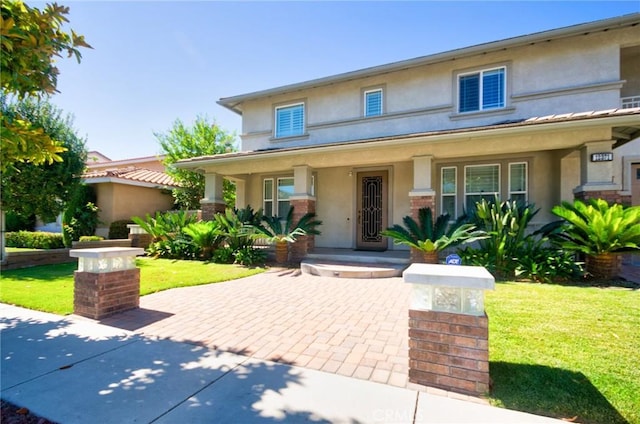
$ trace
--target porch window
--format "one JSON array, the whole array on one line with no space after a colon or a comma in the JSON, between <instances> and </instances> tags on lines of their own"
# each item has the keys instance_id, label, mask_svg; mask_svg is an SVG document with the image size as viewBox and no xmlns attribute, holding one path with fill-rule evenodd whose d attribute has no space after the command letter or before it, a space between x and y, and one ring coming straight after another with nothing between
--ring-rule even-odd
<instances>
[{"instance_id":1,"label":"porch window","mask_svg":"<svg viewBox=\"0 0 640 424\"><path fill-rule=\"evenodd\" d=\"M277 209L273 214L283 218L287 216L290 206L290 197L294 192L294 178L290 177L285 178L277 178Z\"/></svg>"},{"instance_id":2,"label":"porch window","mask_svg":"<svg viewBox=\"0 0 640 424\"><path fill-rule=\"evenodd\" d=\"M505 107L505 85L506 67L484 70L477 72L462 74L458 76L458 109L460 113L469 112L480 111Z\"/></svg>"},{"instance_id":3,"label":"porch window","mask_svg":"<svg viewBox=\"0 0 640 424\"><path fill-rule=\"evenodd\" d=\"M475 209L475 204L483 199L490 201L494 201L496 196L500 195L500 164L491 164L489 165L473 165L465 166L465 206L467 210L471 210Z\"/></svg>"},{"instance_id":4,"label":"porch window","mask_svg":"<svg viewBox=\"0 0 640 424\"><path fill-rule=\"evenodd\" d=\"M365 117L377 116L382 115L383 111L383 93L382 89L378 89L374 90L369 90L364 92L364 112Z\"/></svg>"},{"instance_id":5,"label":"porch window","mask_svg":"<svg viewBox=\"0 0 640 424\"><path fill-rule=\"evenodd\" d=\"M527 202L527 162L521 162L517 163L509 163L509 199L524 204Z\"/></svg>"},{"instance_id":6,"label":"porch window","mask_svg":"<svg viewBox=\"0 0 640 424\"><path fill-rule=\"evenodd\" d=\"M457 216L456 204L457 202L456 198L457 188L457 167L443 167L441 170L441 214L449 214L449 216L453 218Z\"/></svg>"},{"instance_id":7,"label":"porch window","mask_svg":"<svg viewBox=\"0 0 640 424\"><path fill-rule=\"evenodd\" d=\"M273 216L273 207L274 201L273 194L273 185L274 181L271 177L267 179L264 179L263 192L263 213L267 216Z\"/></svg>"},{"instance_id":8,"label":"porch window","mask_svg":"<svg viewBox=\"0 0 640 424\"><path fill-rule=\"evenodd\" d=\"M288 105L275 108L275 137L278 138L295 136L304 134L304 113L305 115L304 107L304 103L298 103L296 104Z\"/></svg>"}]
</instances>

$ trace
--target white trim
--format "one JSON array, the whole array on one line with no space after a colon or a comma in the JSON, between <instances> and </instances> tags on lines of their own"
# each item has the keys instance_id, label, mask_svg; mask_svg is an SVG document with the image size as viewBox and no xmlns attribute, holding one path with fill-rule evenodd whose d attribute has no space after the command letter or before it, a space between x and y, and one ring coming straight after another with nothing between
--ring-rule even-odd
<instances>
[{"instance_id":1,"label":"white trim","mask_svg":"<svg viewBox=\"0 0 640 424\"><path fill-rule=\"evenodd\" d=\"M371 89L363 91L363 116L367 118L380 116L384 114L384 92L382 88L374 88L376 89ZM380 92L380 112L376 114L370 114L372 115L367 114L367 95L371 93L375 93L376 92Z\"/></svg>"},{"instance_id":2,"label":"white trim","mask_svg":"<svg viewBox=\"0 0 640 424\"><path fill-rule=\"evenodd\" d=\"M506 65L486 68L481 68L476 70L465 72L456 73L456 79L457 83L455 92L456 96L456 114L461 115L468 113L486 112L490 111L501 110L507 107L507 101L508 71ZM504 70L504 77L502 91L503 91L501 100L502 106L485 108L483 103L484 85L483 87L484 81L483 75L488 72L494 71L498 70ZM479 100L479 109L475 110L463 111L460 110L460 79L465 76L476 75L476 73L479 77L479 90L478 94Z\"/></svg>"},{"instance_id":3,"label":"white trim","mask_svg":"<svg viewBox=\"0 0 640 424\"><path fill-rule=\"evenodd\" d=\"M529 183L528 166L528 162L524 161L519 161L517 162L509 162L508 165L508 191L507 189L508 199L512 199L512 194L524 194L525 198L525 202L528 203L529 195L528 197L529 191ZM511 191L511 165L518 165L523 164L525 168L525 187L524 191Z\"/></svg>"},{"instance_id":4,"label":"white trim","mask_svg":"<svg viewBox=\"0 0 640 424\"><path fill-rule=\"evenodd\" d=\"M275 186L274 182L274 178L263 178L262 196L263 200L262 202L263 212L266 208L266 202L271 202L271 215L273 215L274 211L274 190ZM265 195L266 191L266 184L267 180L271 182L271 198L267 199Z\"/></svg>"},{"instance_id":5,"label":"white trim","mask_svg":"<svg viewBox=\"0 0 640 424\"><path fill-rule=\"evenodd\" d=\"M118 167L124 165L136 164L149 162L156 161L161 165L166 155L158 155L154 156L148 156L144 157L134 158L119 160L111 160L100 162L94 162L88 159L86 165L88 169L97 168L109 168Z\"/></svg>"},{"instance_id":6,"label":"white trim","mask_svg":"<svg viewBox=\"0 0 640 424\"><path fill-rule=\"evenodd\" d=\"M279 105L274 107L274 120L273 139L282 139L287 138L304 136L306 129L306 105L304 101ZM292 108L297 106L302 106L302 129L300 134L292 134L284 136L278 136L278 111L281 109Z\"/></svg>"},{"instance_id":7,"label":"white trim","mask_svg":"<svg viewBox=\"0 0 640 424\"><path fill-rule=\"evenodd\" d=\"M458 166L442 166L440 174L440 214L444 214L445 212L443 208L444 203L443 198L446 197L454 197L454 212L452 218L456 218L458 216L457 212L458 182L457 174L458 170ZM454 193L444 193L443 185L444 181L444 169L454 169Z\"/></svg>"},{"instance_id":8,"label":"white trim","mask_svg":"<svg viewBox=\"0 0 640 424\"><path fill-rule=\"evenodd\" d=\"M463 205L466 209L467 203L467 196L471 195L472 196L491 194L496 195L501 198L501 163L483 163L485 164L464 165L463 192ZM498 169L498 183L497 192L475 192L467 193L467 175L466 171L468 168L481 167L492 167L497 165Z\"/></svg>"}]
</instances>

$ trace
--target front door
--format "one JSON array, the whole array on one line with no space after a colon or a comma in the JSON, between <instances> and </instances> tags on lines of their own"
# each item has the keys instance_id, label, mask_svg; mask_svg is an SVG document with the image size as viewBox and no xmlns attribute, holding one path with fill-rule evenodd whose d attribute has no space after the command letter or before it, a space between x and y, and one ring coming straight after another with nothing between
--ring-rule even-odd
<instances>
[{"instance_id":1,"label":"front door","mask_svg":"<svg viewBox=\"0 0 640 424\"><path fill-rule=\"evenodd\" d=\"M370 172L361 172L357 174L357 224L356 245L357 249L366 250L386 250L387 246L387 239L380 234L387 226L388 204L388 171L372 171Z\"/></svg>"}]
</instances>

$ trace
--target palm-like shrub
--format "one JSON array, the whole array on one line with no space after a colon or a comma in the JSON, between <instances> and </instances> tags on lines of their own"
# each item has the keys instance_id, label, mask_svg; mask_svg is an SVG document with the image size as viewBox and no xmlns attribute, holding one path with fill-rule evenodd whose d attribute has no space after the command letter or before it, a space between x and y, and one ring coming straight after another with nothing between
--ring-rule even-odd
<instances>
[{"instance_id":1,"label":"palm-like shrub","mask_svg":"<svg viewBox=\"0 0 640 424\"><path fill-rule=\"evenodd\" d=\"M619 257L615 254L624 251L640 250L640 207L630 207L626 208L618 204L609 205L604 199L591 199L588 204L578 200L573 203L565 202L553 208L552 212L565 221L555 233L556 239L562 248L571 251L580 252L586 255L586 269L588 273L597 278L610 279L616 276L619 271Z\"/></svg>"},{"instance_id":2,"label":"palm-like shrub","mask_svg":"<svg viewBox=\"0 0 640 424\"><path fill-rule=\"evenodd\" d=\"M153 256L165 258L178 259L192 259L196 257L198 248L190 241L182 231L183 228L197 221L197 217L185 211L176 211L163 213L157 212L153 217L148 214L144 220L139 217L132 217L132 220L137 224L152 237L152 242L146 250Z\"/></svg>"},{"instance_id":3,"label":"palm-like shrub","mask_svg":"<svg viewBox=\"0 0 640 424\"><path fill-rule=\"evenodd\" d=\"M182 231L200 251L200 257L206 260L211 259L214 250L221 244L224 239L224 235L216 221L200 221L198 222L192 223L183 228Z\"/></svg>"},{"instance_id":4,"label":"palm-like shrub","mask_svg":"<svg viewBox=\"0 0 640 424\"><path fill-rule=\"evenodd\" d=\"M276 262L281 263L287 262L288 258L288 244L295 242L298 237L308 235L319 235L320 231L316 228L323 222L316 219L316 214L310 212L305 214L294 224L293 217L294 207L290 207L286 219L274 216L263 216L260 224L255 226L256 237L263 238L270 242L275 243L276 249Z\"/></svg>"},{"instance_id":5,"label":"palm-like shrub","mask_svg":"<svg viewBox=\"0 0 640 424\"><path fill-rule=\"evenodd\" d=\"M438 263L438 252L450 247L479 240L485 237L484 232L477 230L475 225L458 221L450 225L448 214L439 215L434 223L431 208L421 208L418 212L418 222L408 215L403 218L404 227L397 224L383 231L382 235L393 239L395 244L407 245L424 253L424 262L433 263Z\"/></svg>"}]
</instances>

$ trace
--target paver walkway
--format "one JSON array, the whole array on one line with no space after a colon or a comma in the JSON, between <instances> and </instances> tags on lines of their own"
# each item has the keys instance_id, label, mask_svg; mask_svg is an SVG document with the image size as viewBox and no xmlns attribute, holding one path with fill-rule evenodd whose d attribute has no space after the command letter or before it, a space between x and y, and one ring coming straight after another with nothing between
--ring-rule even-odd
<instances>
[{"instance_id":1,"label":"paver walkway","mask_svg":"<svg viewBox=\"0 0 640 424\"><path fill-rule=\"evenodd\" d=\"M138 332L145 335L200 344L208 347L230 351L245 355L402 387L406 387L408 380L408 311L410 287L399 278L373 279L348 279L326 278L301 274L299 270L276 270L254 276L225 283L171 290L141 297L140 309L126 312L100 321L104 324Z\"/></svg>"}]
</instances>

